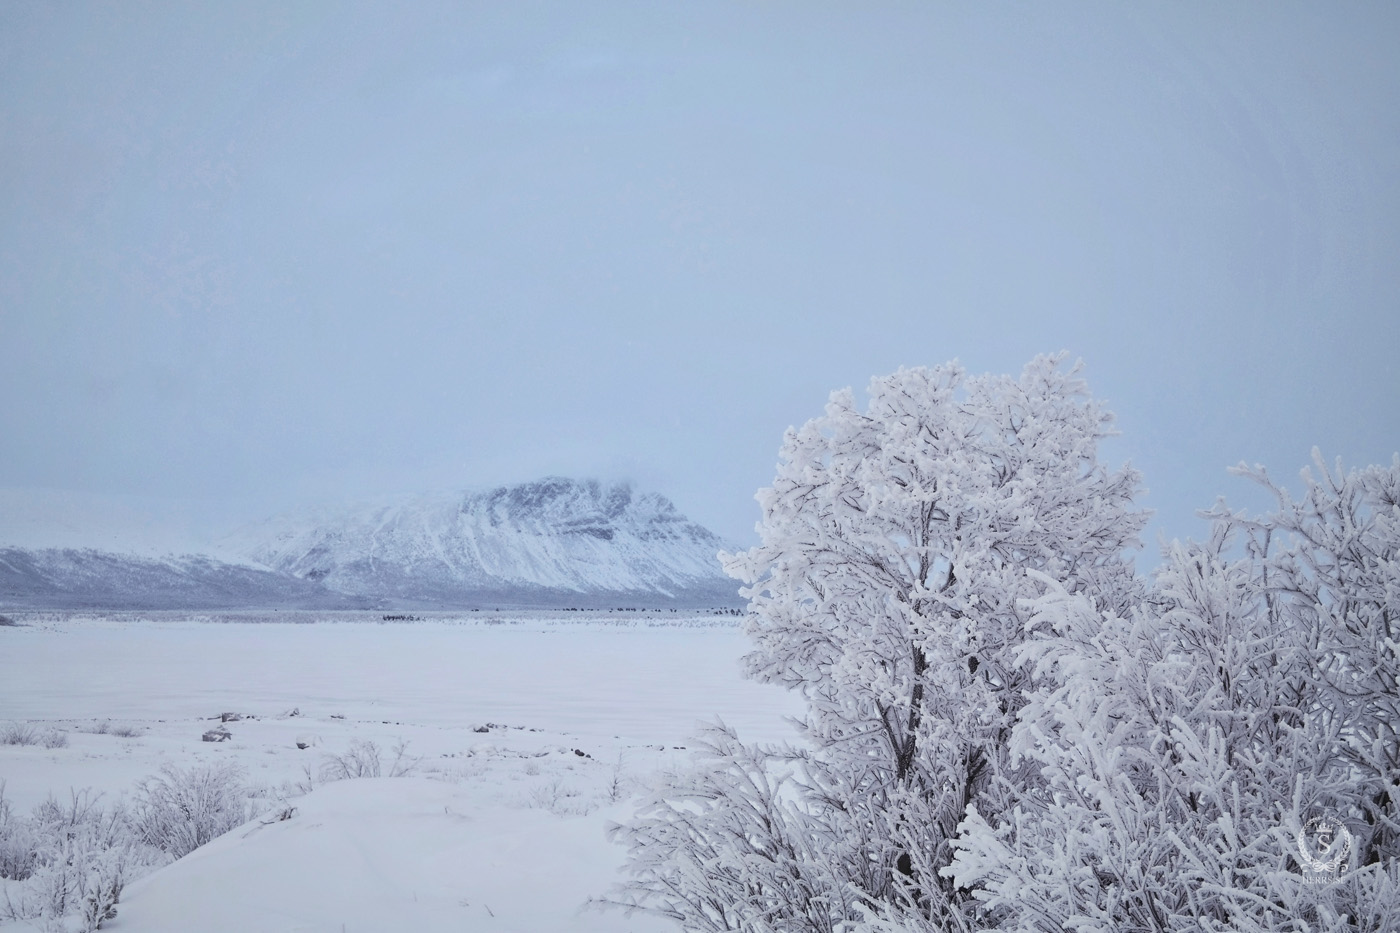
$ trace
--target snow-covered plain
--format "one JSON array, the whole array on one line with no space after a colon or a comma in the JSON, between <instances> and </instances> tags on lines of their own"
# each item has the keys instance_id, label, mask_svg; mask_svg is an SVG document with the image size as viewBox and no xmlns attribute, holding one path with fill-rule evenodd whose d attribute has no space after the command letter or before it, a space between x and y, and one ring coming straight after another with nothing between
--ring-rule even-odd
<instances>
[{"instance_id":1,"label":"snow-covered plain","mask_svg":"<svg viewBox=\"0 0 1400 933\"><path fill-rule=\"evenodd\" d=\"M612 885L622 853L604 839L604 826L630 813L629 799L660 768L683 763L697 722L720 717L754 740L789 739L797 701L780 690L743 680L738 662L747 645L735 618L664 613L571 613L433 615L425 621L385 623L371 613L76 616L38 613L17 616L20 627L0 627L0 728L14 721L65 733L67 746L0 745L0 778L16 811L87 786L118 800L162 766L236 761L250 784L286 794L309 782L315 789L290 801L297 813L285 822L252 822L129 886L108 929L148 933L203 931L653 930L669 928L655 919L579 908ZM322 783L318 774L328 755L342 754L356 741L375 741L388 763L398 742L417 763L412 776ZM223 713L237 713L228 742L201 741Z\"/></svg>"}]
</instances>

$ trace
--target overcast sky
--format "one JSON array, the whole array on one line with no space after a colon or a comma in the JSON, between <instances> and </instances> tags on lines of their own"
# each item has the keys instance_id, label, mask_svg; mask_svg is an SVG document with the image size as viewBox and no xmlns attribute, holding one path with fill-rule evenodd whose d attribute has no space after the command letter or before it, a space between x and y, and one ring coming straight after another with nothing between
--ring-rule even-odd
<instances>
[{"instance_id":1,"label":"overcast sky","mask_svg":"<svg viewBox=\"0 0 1400 933\"><path fill-rule=\"evenodd\" d=\"M637 3L0 3L0 486L186 500L226 518L259 517L301 502L527 480L550 474L633 479L739 545L753 542L754 490L771 481L783 429L819 414L830 391L898 368L959 358L971 371L1017 372L1035 353L1064 349L1085 360L1090 387L1118 413L1122 435L1106 452L1143 470L1158 517L1148 534L1201 534L1194 510L1246 489L1225 467L1256 460L1292 481L1314 445L1352 465L1388 461L1400 442L1400 6L1393 3L983 4Z\"/></svg>"}]
</instances>

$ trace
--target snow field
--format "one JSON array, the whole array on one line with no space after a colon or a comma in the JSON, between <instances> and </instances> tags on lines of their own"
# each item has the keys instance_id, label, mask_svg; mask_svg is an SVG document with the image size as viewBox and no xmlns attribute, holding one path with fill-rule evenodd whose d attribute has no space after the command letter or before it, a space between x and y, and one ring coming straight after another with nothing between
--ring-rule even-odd
<instances>
[{"instance_id":1,"label":"snow field","mask_svg":"<svg viewBox=\"0 0 1400 933\"><path fill-rule=\"evenodd\" d=\"M605 824L630 814L629 797L662 768L683 762L697 722L719 716L756 740L791 736L783 717L799 710L787 693L743 680L737 661L747 647L741 631L700 617L660 628L565 622L519 614L500 624L441 621L384 626L347 613L339 621L302 625L42 618L0 632L0 726L18 722L63 733L67 746L0 745L0 776L15 812L24 814L46 797L89 786L116 801L163 766L235 761L270 811L285 797L297 814L283 823L251 823L128 887L109 930L223 930L659 930L656 921L578 908L611 886L622 852L604 840ZM386 775L402 743L413 777L323 781L324 765L367 741L376 744ZM201 741L223 713L236 713L227 742Z\"/></svg>"}]
</instances>

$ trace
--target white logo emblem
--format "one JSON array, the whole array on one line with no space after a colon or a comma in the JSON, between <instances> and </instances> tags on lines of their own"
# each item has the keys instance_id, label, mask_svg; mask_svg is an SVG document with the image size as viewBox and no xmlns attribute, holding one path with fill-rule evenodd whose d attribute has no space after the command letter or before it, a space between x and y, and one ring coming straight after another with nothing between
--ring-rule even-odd
<instances>
[{"instance_id":1,"label":"white logo emblem","mask_svg":"<svg viewBox=\"0 0 1400 933\"><path fill-rule=\"evenodd\" d=\"M1302 865L1309 871L1329 876L1335 874L1347 859L1354 838L1343 824L1326 817L1315 817L1307 823L1297 837L1297 847Z\"/></svg>"}]
</instances>

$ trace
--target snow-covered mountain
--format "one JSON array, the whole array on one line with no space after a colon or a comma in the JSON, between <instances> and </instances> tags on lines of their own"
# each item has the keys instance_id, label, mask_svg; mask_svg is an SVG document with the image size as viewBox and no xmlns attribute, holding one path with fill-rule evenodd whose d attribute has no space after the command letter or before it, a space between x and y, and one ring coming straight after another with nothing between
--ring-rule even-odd
<instances>
[{"instance_id":1,"label":"snow-covered mountain","mask_svg":"<svg viewBox=\"0 0 1400 933\"><path fill-rule=\"evenodd\" d=\"M159 526L139 513L39 500L0 501L0 561L0 608L214 609L219 608L492 608L633 606L695 608L738 605L737 584L722 573L716 555L725 544L705 528L684 518L663 495L637 493L628 485L552 478L475 493L408 497L390 503L315 509L253 525L197 552L162 550L149 529Z\"/></svg>"},{"instance_id":2,"label":"snow-covered mountain","mask_svg":"<svg viewBox=\"0 0 1400 933\"><path fill-rule=\"evenodd\" d=\"M629 486L554 477L482 492L417 496L388 503L327 509L286 516L244 530L223 542L225 547L272 569L345 595L427 605L598 605L622 598L638 604L732 605L737 602L737 584L722 573L716 554L725 544L711 532L686 518L663 495L636 492Z\"/></svg>"},{"instance_id":3,"label":"snow-covered mountain","mask_svg":"<svg viewBox=\"0 0 1400 933\"><path fill-rule=\"evenodd\" d=\"M312 582L259 567L222 561L203 555L153 557L85 548L36 548L0 547L0 608L57 609L147 609L354 608L370 605L364 600L333 593Z\"/></svg>"}]
</instances>

